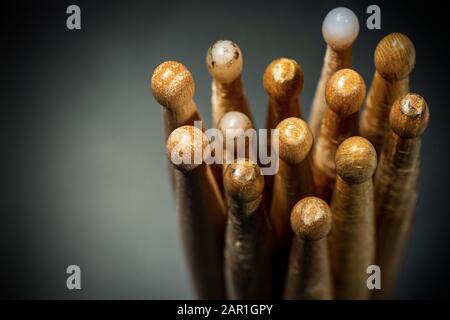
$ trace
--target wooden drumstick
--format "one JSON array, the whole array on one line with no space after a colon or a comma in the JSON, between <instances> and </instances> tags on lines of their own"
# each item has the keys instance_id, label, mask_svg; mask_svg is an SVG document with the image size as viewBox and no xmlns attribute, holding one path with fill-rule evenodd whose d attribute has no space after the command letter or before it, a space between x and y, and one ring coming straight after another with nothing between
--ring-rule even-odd
<instances>
[{"instance_id":1,"label":"wooden drumstick","mask_svg":"<svg viewBox=\"0 0 450 320\"><path fill-rule=\"evenodd\" d=\"M336 176L335 163L335 153L340 143L349 137L358 134L358 112L364 99L366 90L364 80L356 71L349 69L341 69L334 74L329 80L326 87L325 97L329 107L326 109L319 134L313 152L313 170L317 196L329 203L331 199Z\"/></svg>"},{"instance_id":2,"label":"wooden drumstick","mask_svg":"<svg viewBox=\"0 0 450 320\"><path fill-rule=\"evenodd\" d=\"M328 246L326 237L331 229L332 216L331 211L327 203L321 199L316 197L306 197L299 201L292 210L291 219L291 225L295 235L293 239L289 263L289 267L284 298L289 299L332 299L332 284L329 260Z\"/></svg>"},{"instance_id":3,"label":"wooden drumstick","mask_svg":"<svg viewBox=\"0 0 450 320\"><path fill-rule=\"evenodd\" d=\"M220 118L226 113L230 111L238 111L243 113L252 120L251 114L247 99L244 93L240 75L243 67L243 57L240 49L234 42L227 40L219 40L212 45L207 51L206 60L207 67L209 72L213 78L212 85L212 124L214 128L217 128Z\"/></svg>"},{"instance_id":4,"label":"wooden drumstick","mask_svg":"<svg viewBox=\"0 0 450 320\"><path fill-rule=\"evenodd\" d=\"M322 33L327 46L322 69L311 108L309 120L309 124L315 138L318 136L324 114L327 108L327 104L325 100L325 91L326 85L330 77L337 71L344 68L351 68L352 60L352 46L359 33L359 24L358 19L354 13L349 9L343 7L339 7L330 11L325 18L322 25Z\"/></svg>"},{"instance_id":5,"label":"wooden drumstick","mask_svg":"<svg viewBox=\"0 0 450 320\"><path fill-rule=\"evenodd\" d=\"M232 299L267 299L272 297L272 248L271 229L262 199L264 184L264 179L258 166L246 160L239 159L238 161L227 166L224 176L224 184L226 193L230 200L229 204L228 221L226 231L225 258L225 273L228 297Z\"/></svg>"},{"instance_id":6,"label":"wooden drumstick","mask_svg":"<svg viewBox=\"0 0 450 320\"><path fill-rule=\"evenodd\" d=\"M361 137L352 137L345 140L339 147L336 153L336 163L337 177L331 207L333 218L333 227L330 233L329 240L332 271L334 282L335 299L366 299L369 295L367 284L367 267L375 262L375 224L372 177L377 166L377 157L375 149L369 141Z\"/></svg>"},{"instance_id":7,"label":"wooden drumstick","mask_svg":"<svg viewBox=\"0 0 450 320\"><path fill-rule=\"evenodd\" d=\"M174 61L166 61L157 66L153 72L150 84L153 96L161 106L163 118L163 124L165 135L165 141L172 131L181 126L186 125L194 125L194 121L200 121L202 120L197 110L196 104L193 100L195 89L195 84L191 72L181 63ZM172 189L175 190L175 173L173 168L169 166L169 171Z\"/></svg>"},{"instance_id":8,"label":"wooden drumstick","mask_svg":"<svg viewBox=\"0 0 450 320\"><path fill-rule=\"evenodd\" d=\"M195 90L195 84L191 73L183 64L173 61L167 61L162 63L154 70L151 80L151 89L154 97L162 107L163 119L163 123L166 139L172 131L181 126L188 125L194 125L194 121L202 121L193 98ZM220 165L214 164L211 168L220 190L222 186L222 174ZM170 167L169 172L173 189L175 190L175 175L174 170ZM203 121L202 128L205 128Z\"/></svg>"},{"instance_id":9,"label":"wooden drumstick","mask_svg":"<svg viewBox=\"0 0 450 320\"><path fill-rule=\"evenodd\" d=\"M270 213L270 220L273 227L275 238L281 248L289 250L289 246L292 236L292 230L290 224L291 211L296 202L304 197L314 195L314 186L311 166L310 151L313 145L313 137L311 131L305 121L295 117L291 117L280 122L276 128L279 132L279 169L274 179L274 185Z\"/></svg>"},{"instance_id":10,"label":"wooden drumstick","mask_svg":"<svg viewBox=\"0 0 450 320\"><path fill-rule=\"evenodd\" d=\"M280 122L276 128L279 130L279 167L274 179L271 207L269 214L274 233L275 249L275 291L277 295L281 297L285 279L292 237L292 230L290 224L291 211L296 202L303 197L314 195L314 186L312 174L310 152L313 145L313 136L306 122L299 118L291 117Z\"/></svg>"},{"instance_id":11,"label":"wooden drumstick","mask_svg":"<svg viewBox=\"0 0 450 320\"><path fill-rule=\"evenodd\" d=\"M268 129L267 142L267 147L270 152L271 148L271 129L275 129L278 124L283 120L289 117L297 117L301 118L303 114L300 105L299 96L303 88L304 79L304 75L300 66L295 60L286 58L281 58L273 61L267 66L263 76L263 85L269 97L269 102L266 123L266 129ZM271 204L273 183L273 176L265 176L265 196L267 208L270 208Z\"/></svg>"},{"instance_id":12,"label":"wooden drumstick","mask_svg":"<svg viewBox=\"0 0 450 320\"><path fill-rule=\"evenodd\" d=\"M398 99L393 105L390 114L390 131L387 137L374 181L375 199L375 209L377 220L377 251L376 260L381 270L381 290L375 290L373 295L377 298L384 298L388 296L393 288L403 254L404 245L409 234L417 198L417 182L419 174L419 158L421 142L421 136L427 127L429 119L429 113L427 104L423 98L416 94L406 94Z\"/></svg>"},{"instance_id":13,"label":"wooden drumstick","mask_svg":"<svg viewBox=\"0 0 450 320\"><path fill-rule=\"evenodd\" d=\"M204 299L222 299L226 297L225 292L223 262L224 234L226 219L226 207L210 169L200 158L200 163L191 163L197 153L201 155L208 142L206 136L198 129L192 126L182 126L171 133L167 141L167 154L170 162L174 165L175 169L177 208L180 222L182 239L192 279L199 298ZM189 157L190 162L186 163L180 161L185 157Z\"/></svg>"},{"instance_id":14,"label":"wooden drumstick","mask_svg":"<svg viewBox=\"0 0 450 320\"><path fill-rule=\"evenodd\" d=\"M389 116L390 110L395 100L401 96L409 92L409 75L414 68L416 55L414 46L410 39L405 35L400 33L393 33L384 37L376 47L374 59L376 69L367 98L365 110L362 115L360 125L361 135L371 141L378 153L381 153L386 135L389 131Z\"/></svg>"},{"instance_id":15,"label":"wooden drumstick","mask_svg":"<svg viewBox=\"0 0 450 320\"><path fill-rule=\"evenodd\" d=\"M283 120L289 117L297 117L302 118L302 112L299 99L299 95L303 89L304 75L300 66L295 60L286 58L281 58L273 61L268 65L264 73L263 80L264 89L265 89L269 97L268 114L267 112L266 127L268 129L273 129Z\"/></svg>"}]
</instances>

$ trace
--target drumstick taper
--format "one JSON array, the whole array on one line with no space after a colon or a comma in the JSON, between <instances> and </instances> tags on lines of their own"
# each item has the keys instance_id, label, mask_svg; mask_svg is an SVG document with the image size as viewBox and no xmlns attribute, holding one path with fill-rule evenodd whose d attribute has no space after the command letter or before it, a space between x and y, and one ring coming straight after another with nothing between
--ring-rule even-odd
<instances>
[{"instance_id":1,"label":"drumstick taper","mask_svg":"<svg viewBox=\"0 0 450 320\"><path fill-rule=\"evenodd\" d=\"M284 298L289 299L321 299L323 300L332 298L332 284L329 260L328 246L326 237L331 229L332 216L331 211L327 203L321 199L316 197L306 197L299 201L292 210L291 219L291 225L295 234L292 245Z\"/></svg>"},{"instance_id":2,"label":"drumstick taper","mask_svg":"<svg viewBox=\"0 0 450 320\"><path fill-rule=\"evenodd\" d=\"M209 167L200 159L200 163L193 163L196 153L201 155L208 142L206 137L201 130L192 126L182 126L171 133L167 141L167 153L169 160L175 168L176 191L177 207L181 230L182 239L192 279L199 298L204 299L222 299L226 297L225 292L223 262L224 231L226 220L226 208L218 187ZM192 160L186 163L180 161L186 157Z\"/></svg>"},{"instance_id":3,"label":"drumstick taper","mask_svg":"<svg viewBox=\"0 0 450 320\"><path fill-rule=\"evenodd\" d=\"M232 299L268 299L272 297L272 250L271 227L265 209L262 195L264 186L264 179L257 164L252 163L247 160L239 159L234 163L228 165L224 175L224 187L229 200L228 221L226 231L225 258L225 272L228 297Z\"/></svg>"},{"instance_id":4,"label":"drumstick taper","mask_svg":"<svg viewBox=\"0 0 450 320\"><path fill-rule=\"evenodd\" d=\"M338 147L336 154L336 163L337 177L331 205L333 217L333 226L329 238L331 264L334 283L334 293L336 299L365 299L369 297L369 292L367 286L367 267L375 262L375 224L372 177L377 165L377 156L374 148L369 141L361 137L356 136L347 139Z\"/></svg>"},{"instance_id":5,"label":"drumstick taper","mask_svg":"<svg viewBox=\"0 0 450 320\"><path fill-rule=\"evenodd\" d=\"M429 119L429 113L427 104L423 98L416 94L406 94L395 101L390 113L390 131L387 137L374 181L375 199L375 210L377 221L377 248L376 261L381 270L381 290L374 290L374 298L384 298L388 297L393 288L403 254L404 246L410 230L417 198L417 185L419 173L419 157L421 142L421 136L427 127Z\"/></svg>"}]
</instances>

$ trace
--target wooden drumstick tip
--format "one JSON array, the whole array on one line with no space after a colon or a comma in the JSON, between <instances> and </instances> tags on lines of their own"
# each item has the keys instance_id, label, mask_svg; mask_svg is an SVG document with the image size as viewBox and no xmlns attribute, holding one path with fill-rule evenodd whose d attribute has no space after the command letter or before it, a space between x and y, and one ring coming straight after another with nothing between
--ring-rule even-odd
<instances>
[{"instance_id":1,"label":"wooden drumstick tip","mask_svg":"<svg viewBox=\"0 0 450 320\"><path fill-rule=\"evenodd\" d=\"M358 112L364 100L366 92L366 88L364 80L357 72L351 69L341 69L334 74L329 80L326 85L325 98L328 105L334 112L342 116L348 116L357 112Z\"/></svg>"},{"instance_id":2,"label":"wooden drumstick tip","mask_svg":"<svg viewBox=\"0 0 450 320\"><path fill-rule=\"evenodd\" d=\"M374 59L376 69L378 73L380 73L383 78L390 81L395 81L407 78L414 68L416 56L415 48L412 42L406 35L399 33L391 33L383 38L376 47Z\"/></svg>"},{"instance_id":3,"label":"wooden drumstick tip","mask_svg":"<svg viewBox=\"0 0 450 320\"><path fill-rule=\"evenodd\" d=\"M420 95L409 93L396 100L392 107L390 115L390 126L395 133L402 138L416 138L423 134L428 125L429 119L429 112L427 103Z\"/></svg>"},{"instance_id":4,"label":"wooden drumstick tip","mask_svg":"<svg viewBox=\"0 0 450 320\"><path fill-rule=\"evenodd\" d=\"M312 147L314 139L312 132L306 122L299 118L292 117L284 120L277 125L276 129L279 129L279 155L280 159L290 164L296 164L302 162L308 155Z\"/></svg>"},{"instance_id":5,"label":"wooden drumstick tip","mask_svg":"<svg viewBox=\"0 0 450 320\"><path fill-rule=\"evenodd\" d=\"M325 18L322 25L322 32L325 42L332 48L339 51L343 50L351 46L356 39L359 33L359 22L357 17L352 10L344 7L339 7L330 11Z\"/></svg>"},{"instance_id":6,"label":"wooden drumstick tip","mask_svg":"<svg viewBox=\"0 0 450 320\"><path fill-rule=\"evenodd\" d=\"M196 152L202 156L204 149L209 143L207 138L201 130L192 126L183 126L174 130L167 139L166 148L167 155L169 160L175 168L185 173L192 171L203 163L202 158L197 159L201 161L194 161L195 159ZM183 163L182 159L189 159L190 163Z\"/></svg>"},{"instance_id":7,"label":"wooden drumstick tip","mask_svg":"<svg viewBox=\"0 0 450 320\"><path fill-rule=\"evenodd\" d=\"M297 97L303 89L304 79L303 71L300 66L295 60L286 58L281 58L273 61L267 66L263 76L263 85L269 96L281 100Z\"/></svg>"},{"instance_id":8,"label":"wooden drumstick tip","mask_svg":"<svg viewBox=\"0 0 450 320\"><path fill-rule=\"evenodd\" d=\"M354 136L347 139L341 143L336 152L335 161L337 174L345 181L352 184L358 184L371 179L375 171L377 164L377 154L372 144L367 139L358 136Z\"/></svg>"},{"instance_id":9,"label":"wooden drumstick tip","mask_svg":"<svg viewBox=\"0 0 450 320\"><path fill-rule=\"evenodd\" d=\"M233 42L229 40L218 40L208 49L206 57L206 62L208 70L212 77L222 83L230 83L240 76L243 66L243 57L240 48Z\"/></svg>"},{"instance_id":10,"label":"wooden drumstick tip","mask_svg":"<svg viewBox=\"0 0 450 320\"><path fill-rule=\"evenodd\" d=\"M319 198L310 196L311 197L306 197L299 201L293 208L291 214L291 226L295 234L304 240L311 241L317 241L327 236L331 229L332 219L331 209L326 202Z\"/></svg>"},{"instance_id":11,"label":"wooden drumstick tip","mask_svg":"<svg viewBox=\"0 0 450 320\"><path fill-rule=\"evenodd\" d=\"M262 194L264 187L264 178L261 174L260 169L257 164L252 163L247 160L239 159L228 166L224 174L224 187L227 194L234 200L241 203L247 203L258 199Z\"/></svg>"},{"instance_id":12,"label":"wooden drumstick tip","mask_svg":"<svg viewBox=\"0 0 450 320\"><path fill-rule=\"evenodd\" d=\"M181 63L173 61L166 61L159 65L153 72L151 80L151 89L154 97L160 104L168 108L176 106L189 101L193 98L195 90L195 84L191 72Z\"/></svg>"}]
</instances>

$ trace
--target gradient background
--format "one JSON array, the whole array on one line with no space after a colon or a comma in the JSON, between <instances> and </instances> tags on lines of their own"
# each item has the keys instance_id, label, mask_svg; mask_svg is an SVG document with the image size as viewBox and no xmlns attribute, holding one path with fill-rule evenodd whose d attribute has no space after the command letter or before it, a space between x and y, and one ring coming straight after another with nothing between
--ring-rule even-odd
<instances>
[{"instance_id":1,"label":"gradient background","mask_svg":"<svg viewBox=\"0 0 450 320\"><path fill-rule=\"evenodd\" d=\"M357 1L303 1L243 2L230 1L200 1L149 1L18 1L14 4L2 4L1 53L1 98L2 184L0 210L0 293L4 298L194 298L181 249L174 201L169 187L160 110L149 89L149 79L154 68L164 60L180 60L191 70L196 81L195 99L205 120L210 124L210 79L204 60L207 47L217 39L231 39L238 43L244 55L243 81L258 128L263 124L268 100L262 86L262 73L271 60L283 56L296 59L304 69L305 83L301 100L307 116L320 72L325 46L321 33L322 20L330 9L342 5L351 8L360 19L361 33L354 47L354 68L361 73L369 86L373 72L373 54L376 44L384 35L396 31L405 33L416 43L417 63L411 78L411 90L424 96L429 103L431 115L430 125L423 139L420 196L415 223L395 298L448 298L450 229L449 193L448 110L448 50L443 35L447 33L444 8L429 1L420 6L378 2L382 11L382 30L370 31L365 26L367 6L375 2ZM73 3L80 5L82 13L82 31L66 30L66 7ZM66 290L66 266L78 264L82 271L82 290Z\"/></svg>"}]
</instances>

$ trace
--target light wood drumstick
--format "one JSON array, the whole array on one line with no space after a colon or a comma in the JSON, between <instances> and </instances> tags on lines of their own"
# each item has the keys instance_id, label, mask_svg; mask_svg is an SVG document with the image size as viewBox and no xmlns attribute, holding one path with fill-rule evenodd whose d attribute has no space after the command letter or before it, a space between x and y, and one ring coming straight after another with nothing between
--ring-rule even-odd
<instances>
[{"instance_id":1,"label":"light wood drumstick","mask_svg":"<svg viewBox=\"0 0 450 320\"><path fill-rule=\"evenodd\" d=\"M335 299L365 299L369 297L369 292L367 286L367 267L375 262L375 224L372 177L377 165L377 157L375 149L369 141L361 137L352 137L345 140L339 147L336 153L336 168L338 176L336 180L331 206L333 217L333 225L329 239L331 263L334 282Z\"/></svg>"},{"instance_id":2,"label":"light wood drumstick","mask_svg":"<svg viewBox=\"0 0 450 320\"><path fill-rule=\"evenodd\" d=\"M429 113L427 104L423 98L416 94L406 94L398 99L392 107L390 114L390 131L387 137L374 181L375 199L375 210L377 218L377 251L376 260L381 270L381 290L374 291L374 298L387 298L393 289L403 255L404 246L410 230L417 198L417 182L419 174L419 158L421 142L421 136L427 127L429 119Z\"/></svg>"}]
</instances>

